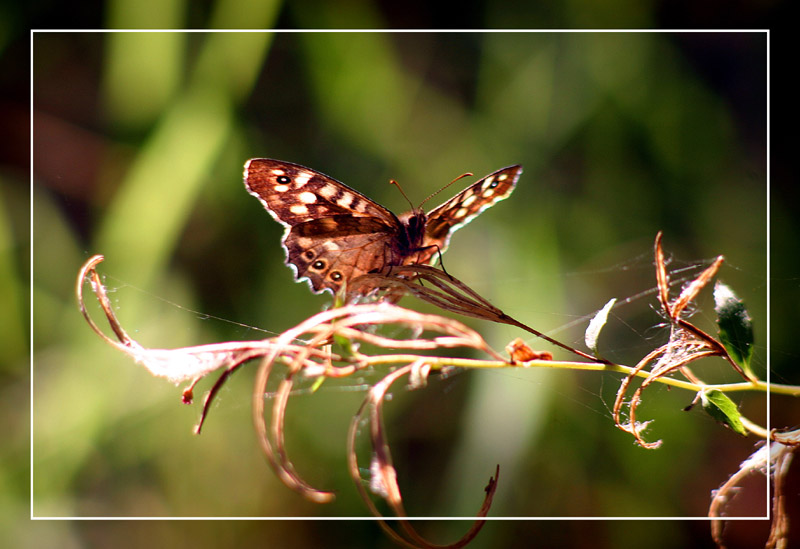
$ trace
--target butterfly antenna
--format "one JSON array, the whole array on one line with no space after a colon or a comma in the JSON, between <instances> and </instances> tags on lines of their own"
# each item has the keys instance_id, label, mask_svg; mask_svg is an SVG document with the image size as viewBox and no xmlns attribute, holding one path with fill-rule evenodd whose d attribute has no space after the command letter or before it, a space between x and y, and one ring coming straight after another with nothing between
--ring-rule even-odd
<instances>
[{"instance_id":1,"label":"butterfly antenna","mask_svg":"<svg viewBox=\"0 0 800 549\"><path fill-rule=\"evenodd\" d=\"M415 208L403 190L400 184L395 180L391 179L389 183L396 186L399 190L402 195L407 201L413 210Z\"/></svg>"},{"instance_id":2,"label":"butterfly antenna","mask_svg":"<svg viewBox=\"0 0 800 549\"><path fill-rule=\"evenodd\" d=\"M424 200L419 205L418 209L422 207L426 202L461 179L465 177L473 176L473 173L467 172L457 177L450 182L431 194Z\"/></svg>"}]
</instances>

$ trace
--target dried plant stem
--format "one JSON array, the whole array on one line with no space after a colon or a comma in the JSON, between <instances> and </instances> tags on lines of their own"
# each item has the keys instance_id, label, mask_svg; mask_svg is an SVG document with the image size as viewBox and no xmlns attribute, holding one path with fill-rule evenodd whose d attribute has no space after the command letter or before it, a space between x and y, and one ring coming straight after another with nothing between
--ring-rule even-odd
<instances>
[{"instance_id":1,"label":"dried plant stem","mask_svg":"<svg viewBox=\"0 0 800 549\"><path fill-rule=\"evenodd\" d=\"M455 321L434 315L427 315L403 309L386 303L345 306L318 314L273 339L273 345L261 361L254 386L253 399L254 422L266 458L286 484L313 501L324 502L333 498L333 493L315 489L298 476L287 456L284 440L284 420L289 399L295 378L300 374L316 371L318 375L326 375L335 368L331 360L312 360L311 352L338 337L344 337L350 342L360 342L385 347L420 350L440 348L467 347L482 351L500 360L504 359L488 346L478 333ZM268 428L265 417L265 396L271 370L278 357L286 354L282 350L308 335L305 349L293 354L287 363L288 371L281 380L272 403L272 417ZM442 335L421 338L396 339L376 335L366 330L369 325L400 324L416 330L428 330ZM347 360L354 362L354 368L359 369L371 366L375 358L360 354L353 348L352 355ZM395 357L396 364L411 359L415 364L422 360L418 355Z\"/></svg>"},{"instance_id":2,"label":"dried plant stem","mask_svg":"<svg viewBox=\"0 0 800 549\"><path fill-rule=\"evenodd\" d=\"M730 355L724 344L680 316L716 273L724 259L720 256L670 302L669 284L659 232L655 244L657 296L670 326L669 340L640 360L635 367L622 366L569 347L508 316L456 279L439 269L416 265L393 267L384 272L367 274L351 282L352 295L374 295L385 291L386 302L345 305L313 316L276 337L261 341L245 341L172 349L147 349L132 339L117 320L96 267L104 258L98 255L89 259L79 273L76 289L80 310L90 327L109 344L127 354L154 374L176 383L188 381L182 400L191 403L195 384L211 372L221 372L204 399L202 415L195 429L199 434L212 402L222 386L247 360L260 359L252 394L253 419L261 448L273 469L285 485L312 501L322 503L334 500L334 492L317 489L298 475L286 449L286 411L298 380L341 378L367 368L390 365L397 366L370 389L350 426L347 443L349 472L371 514L383 518L362 480L356 449L356 439L362 424L368 423L371 458L369 486L372 493L384 499L394 515L400 519L398 531L381 519L381 526L395 542L407 547L464 547L483 525L497 487L499 466L486 488L485 499L469 532L451 545L435 545L422 538L408 521L383 419L383 403L391 386L406 376L413 387L425 385L429 371L454 367L475 368L537 367L624 373L614 404L613 417L618 428L632 434L636 442L644 448L657 448L662 441L648 442L641 436L648 422L637 423L636 413L645 389L655 382L695 392L705 405L714 397L710 392L761 391L800 397L800 387L768 384L745 372ZM716 520L741 479L755 470L773 474L775 488L773 528L768 546L780 547L787 538L786 495L782 485L800 437L796 432L772 433L738 414L736 431L774 440L772 454L759 449L715 495L708 515ZM553 361L550 353L533 351L520 339L506 346L510 359L493 350L479 333L455 320L400 308L391 302L407 293L454 313L519 327L590 362ZM725 359L746 381L739 383L708 385L689 368L694 361L715 356ZM88 280L116 340L106 335L95 323L85 307L83 287ZM422 352L455 348L477 350L489 359L428 356ZM267 391L276 362L286 367L273 394ZM403 336L391 337L375 331L384 325L402 329ZM380 354L360 352L361 344L398 353ZM721 543L721 520L713 521L713 538ZM644 378L626 402L626 398L636 377ZM686 380L671 377L679 371ZM269 412L266 401L271 398Z\"/></svg>"},{"instance_id":3,"label":"dried plant stem","mask_svg":"<svg viewBox=\"0 0 800 549\"><path fill-rule=\"evenodd\" d=\"M386 393L394 382L404 376L411 375L414 369L420 367L424 361L418 361L398 369L387 375L370 389L369 393L351 422L348 434L348 464L350 473L361 497L374 516L381 517L382 515L365 489L357 459L356 440L361 424L367 415L370 428L370 439L373 456L370 471L373 477L369 482L373 492L379 493L388 504L395 515L401 519L399 523L410 542L401 536L384 521L380 521L381 528L396 542L406 547L437 548L460 548L468 544L479 532L486 522L479 519L475 521L469 531L454 543L445 545L434 545L420 536L408 520L404 520L407 516L403 504L396 471L392 463L390 448L383 423L382 408ZM477 516L485 517L488 512L496 489L499 476L499 464L494 475L490 480L486 488L486 496Z\"/></svg>"},{"instance_id":4,"label":"dried plant stem","mask_svg":"<svg viewBox=\"0 0 800 549\"><path fill-rule=\"evenodd\" d=\"M380 288L395 296L408 294L430 303L442 309L463 315L518 327L558 347L593 362L610 364L609 361L586 353L569 346L509 316L483 298L461 281L439 269L422 265L389 266L383 273L371 273L362 276L353 281L351 294L358 295L365 293L364 288ZM435 289L425 286L423 282L431 284Z\"/></svg>"}]
</instances>

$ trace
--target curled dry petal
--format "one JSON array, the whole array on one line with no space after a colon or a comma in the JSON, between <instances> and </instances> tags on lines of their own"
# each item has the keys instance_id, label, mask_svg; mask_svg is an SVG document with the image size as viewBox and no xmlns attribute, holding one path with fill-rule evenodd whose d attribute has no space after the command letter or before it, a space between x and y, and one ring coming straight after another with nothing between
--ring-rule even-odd
<instances>
[{"instance_id":1,"label":"curled dry petal","mask_svg":"<svg viewBox=\"0 0 800 549\"><path fill-rule=\"evenodd\" d=\"M513 363L524 362L528 362L534 360L545 360L549 361L554 359L552 353L545 351L535 351L528 346L521 338L516 338L506 346L505 350L509 355Z\"/></svg>"}]
</instances>

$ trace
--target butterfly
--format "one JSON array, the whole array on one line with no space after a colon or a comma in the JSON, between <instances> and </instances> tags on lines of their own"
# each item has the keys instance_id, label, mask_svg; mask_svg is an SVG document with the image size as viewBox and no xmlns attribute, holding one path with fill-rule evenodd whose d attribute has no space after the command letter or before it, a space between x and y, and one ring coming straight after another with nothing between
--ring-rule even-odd
<instances>
[{"instance_id":1,"label":"butterfly","mask_svg":"<svg viewBox=\"0 0 800 549\"><path fill-rule=\"evenodd\" d=\"M247 161L244 170L244 182L249 193L258 198L269 213L286 228L281 242L286 252L286 264L293 268L298 280L306 279L315 294L328 290L335 294L349 281L367 273L379 271L388 266L413 265L426 265L447 249L452 234L487 208L510 195L522 171L521 166L516 165L503 168L490 174L427 213L417 208L398 216L352 188L320 172L295 164L278 160L255 158Z\"/></svg>"}]
</instances>

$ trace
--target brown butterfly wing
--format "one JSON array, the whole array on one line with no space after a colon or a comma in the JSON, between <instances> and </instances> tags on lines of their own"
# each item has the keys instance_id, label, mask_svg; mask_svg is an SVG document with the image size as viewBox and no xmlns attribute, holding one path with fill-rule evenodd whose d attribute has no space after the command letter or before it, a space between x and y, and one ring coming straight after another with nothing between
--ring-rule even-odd
<instances>
[{"instance_id":1,"label":"brown butterfly wing","mask_svg":"<svg viewBox=\"0 0 800 549\"><path fill-rule=\"evenodd\" d=\"M447 249L451 237L454 232L468 223L483 211L511 194L522 172L522 166L514 165L496 171L480 180L428 213L423 242L425 247L422 253L415 258L418 263L427 263L436 256Z\"/></svg>"},{"instance_id":2,"label":"brown butterfly wing","mask_svg":"<svg viewBox=\"0 0 800 549\"><path fill-rule=\"evenodd\" d=\"M287 254L287 263L294 268L297 279L307 279L316 294L328 289L334 293L348 280L398 261L396 249L392 244L401 228L396 216L362 194L324 174L296 164L270 159L250 159L245 166L244 177L246 187L250 193L260 200L270 214L286 227L282 242Z\"/></svg>"}]
</instances>

